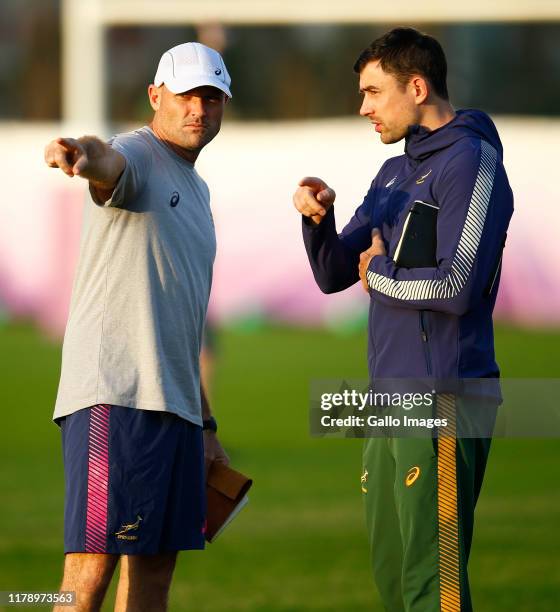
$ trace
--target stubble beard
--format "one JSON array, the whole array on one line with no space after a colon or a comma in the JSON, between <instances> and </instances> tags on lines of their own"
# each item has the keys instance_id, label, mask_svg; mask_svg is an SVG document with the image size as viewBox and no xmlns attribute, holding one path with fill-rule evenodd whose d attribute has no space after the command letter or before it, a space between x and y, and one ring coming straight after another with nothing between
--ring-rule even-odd
<instances>
[{"instance_id":1,"label":"stubble beard","mask_svg":"<svg viewBox=\"0 0 560 612\"><path fill-rule=\"evenodd\" d=\"M383 144L394 144L402 140L406 135L408 131L408 127L407 129L401 129L399 130L393 129L380 134L380 139Z\"/></svg>"},{"instance_id":2,"label":"stubble beard","mask_svg":"<svg viewBox=\"0 0 560 612\"><path fill-rule=\"evenodd\" d=\"M214 128L211 126L206 126L202 133L190 133L180 130L177 135L177 140L181 147L190 152L199 152L215 138L219 130Z\"/></svg>"}]
</instances>

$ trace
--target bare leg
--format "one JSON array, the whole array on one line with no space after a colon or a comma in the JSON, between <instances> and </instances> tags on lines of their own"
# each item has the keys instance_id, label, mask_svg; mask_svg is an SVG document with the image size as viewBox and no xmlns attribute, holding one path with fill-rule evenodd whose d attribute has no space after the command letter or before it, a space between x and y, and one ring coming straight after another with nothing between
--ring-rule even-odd
<instances>
[{"instance_id":1,"label":"bare leg","mask_svg":"<svg viewBox=\"0 0 560 612\"><path fill-rule=\"evenodd\" d=\"M121 562L120 575L115 604L115 612L165 612L167 608L169 590L177 556L176 552L157 554L158 555L122 555Z\"/></svg>"},{"instance_id":2,"label":"bare leg","mask_svg":"<svg viewBox=\"0 0 560 612\"><path fill-rule=\"evenodd\" d=\"M64 606L55 606L52 612L66 612L70 609L74 612L96 612L100 609L119 557L118 555L85 553L69 553L65 555L64 574L60 591L76 591L76 606L71 608Z\"/></svg>"}]
</instances>

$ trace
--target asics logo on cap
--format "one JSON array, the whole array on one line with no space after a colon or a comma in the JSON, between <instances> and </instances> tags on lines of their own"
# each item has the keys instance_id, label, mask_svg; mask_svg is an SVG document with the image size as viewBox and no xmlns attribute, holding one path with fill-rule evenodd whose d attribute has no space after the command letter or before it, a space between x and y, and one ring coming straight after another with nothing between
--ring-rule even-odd
<instances>
[{"instance_id":1,"label":"asics logo on cap","mask_svg":"<svg viewBox=\"0 0 560 612\"><path fill-rule=\"evenodd\" d=\"M222 71L220 70L222 69L217 69L214 71L215 75L220 75Z\"/></svg>"}]
</instances>

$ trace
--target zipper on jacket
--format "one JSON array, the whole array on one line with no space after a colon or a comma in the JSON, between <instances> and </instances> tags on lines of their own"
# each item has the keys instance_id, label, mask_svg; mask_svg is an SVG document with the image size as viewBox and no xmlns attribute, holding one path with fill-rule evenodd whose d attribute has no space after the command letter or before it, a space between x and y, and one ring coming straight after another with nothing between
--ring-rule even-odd
<instances>
[{"instance_id":1,"label":"zipper on jacket","mask_svg":"<svg viewBox=\"0 0 560 612\"><path fill-rule=\"evenodd\" d=\"M427 375L430 376L432 375L431 359L430 351L429 342L426 330L424 316L424 311L420 309L419 315L421 335L425 358L427 371Z\"/></svg>"}]
</instances>

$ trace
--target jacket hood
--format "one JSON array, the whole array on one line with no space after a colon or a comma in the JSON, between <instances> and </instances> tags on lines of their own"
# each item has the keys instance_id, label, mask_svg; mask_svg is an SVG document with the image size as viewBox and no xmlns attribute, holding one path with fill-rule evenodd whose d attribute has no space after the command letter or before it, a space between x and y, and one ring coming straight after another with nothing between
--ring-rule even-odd
<instances>
[{"instance_id":1,"label":"jacket hood","mask_svg":"<svg viewBox=\"0 0 560 612\"><path fill-rule=\"evenodd\" d=\"M405 141L405 152L408 157L416 162L420 162L439 150L449 147L462 138L478 138L486 141L497 150L499 158L503 158L503 148L497 131L493 122L487 114L481 111L473 109L456 110L456 116L448 123L433 131L419 125L411 126Z\"/></svg>"}]
</instances>

